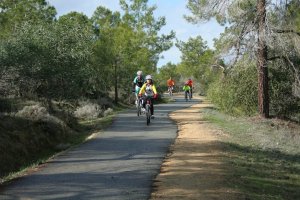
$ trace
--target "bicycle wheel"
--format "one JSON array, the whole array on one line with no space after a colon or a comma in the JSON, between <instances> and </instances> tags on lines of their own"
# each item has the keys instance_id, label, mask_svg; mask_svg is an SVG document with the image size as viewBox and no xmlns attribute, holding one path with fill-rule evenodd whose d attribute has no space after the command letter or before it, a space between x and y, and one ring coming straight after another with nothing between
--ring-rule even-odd
<instances>
[{"instance_id":1,"label":"bicycle wheel","mask_svg":"<svg viewBox=\"0 0 300 200\"><path fill-rule=\"evenodd\" d=\"M146 121L148 126L150 123L151 116L150 105L148 104L146 104Z\"/></svg>"},{"instance_id":2,"label":"bicycle wheel","mask_svg":"<svg viewBox=\"0 0 300 200\"><path fill-rule=\"evenodd\" d=\"M187 98L187 91L185 91L185 101L189 100Z\"/></svg>"},{"instance_id":3,"label":"bicycle wheel","mask_svg":"<svg viewBox=\"0 0 300 200\"><path fill-rule=\"evenodd\" d=\"M137 103L137 116L140 116L141 114L141 103L140 98Z\"/></svg>"}]
</instances>

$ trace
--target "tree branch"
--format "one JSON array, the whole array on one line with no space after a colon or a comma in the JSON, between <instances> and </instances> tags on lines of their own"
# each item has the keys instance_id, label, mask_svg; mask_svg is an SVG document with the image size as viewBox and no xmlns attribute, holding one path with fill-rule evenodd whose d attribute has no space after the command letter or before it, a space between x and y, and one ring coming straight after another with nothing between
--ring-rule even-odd
<instances>
[{"instance_id":1,"label":"tree branch","mask_svg":"<svg viewBox=\"0 0 300 200\"><path fill-rule=\"evenodd\" d=\"M294 70L295 74L295 78L298 82L299 85L300 83L300 79L298 75L299 72L298 71L293 63L289 58L288 56L284 56L285 60L291 65Z\"/></svg>"},{"instance_id":2,"label":"tree branch","mask_svg":"<svg viewBox=\"0 0 300 200\"><path fill-rule=\"evenodd\" d=\"M298 35L299 36L300 36L300 32L298 32L292 29L283 30L277 29L272 30L277 33L294 33Z\"/></svg>"},{"instance_id":3,"label":"tree branch","mask_svg":"<svg viewBox=\"0 0 300 200\"><path fill-rule=\"evenodd\" d=\"M277 59L281 59L283 57L281 56L274 56L266 59L269 61L276 60Z\"/></svg>"}]
</instances>

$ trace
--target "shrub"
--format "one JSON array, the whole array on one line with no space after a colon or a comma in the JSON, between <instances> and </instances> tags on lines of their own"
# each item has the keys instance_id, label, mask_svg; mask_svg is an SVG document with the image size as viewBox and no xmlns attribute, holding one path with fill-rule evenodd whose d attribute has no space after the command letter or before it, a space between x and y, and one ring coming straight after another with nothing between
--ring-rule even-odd
<instances>
[{"instance_id":1,"label":"shrub","mask_svg":"<svg viewBox=\"0 0 300 200\"><path fill-rule=\"evenodd\" d=\"M272 65L270 67L270 84L269 82L270 88L270 110L271 114L281 117L288 118L293 118L297 120L295 121L300 121L300 119L295 116L299 115L300 105L300 99L296 97L293 95L293 91L294 75L292 71L288 69L282 64L278 66Z\"/></svg>"},{"instance_id":2,"label":"shrub","mask_svg":"<svg viewBox=\"0 0 300 200\"><path fill-rule=\"evenodd\" d=\"M108 108L108 109L104 111L103 115L106 116L111 115L113 113L113 109L112 108Z\"/></svg>"},{"instance_id":3,"label":"shrub","mask_svg":"<svg viewBox=\"0 0 300 200\"><path fill-rule=\"evenodd\" d=\"M256 68L254 64L251 64L246 67L242 65L238 66L223 78L221 78L210 84L208 91L208 97L223 111L230 114L235 115L252 115L257 112L257 72Z\"/></svg>"},{"instance_id":4,"label":"shrub","mask_svg":"<svg viewBox=\"0 0 300 200\"><path fill-rule=\"evenodd\" d=\"M102 110L100 106L98 104L92 103L88 101L83 101L78 104L80 104L80 108L79 106L74 113L74 116L78 118L94 119L102 115Z\"/></svg>"},{"instance_id":5,"label":"shrub","mask_svg":"<svg viewBox=\"0 0 300 200\"><path fill-rule=\"evenodd\" d=\"M16 113L16 116L19 117L36 121L44 118L49 116L49 114L46 108L39 105L32 105L30 106L26 106L21 110Z\"/></svg>"}]
</instances>

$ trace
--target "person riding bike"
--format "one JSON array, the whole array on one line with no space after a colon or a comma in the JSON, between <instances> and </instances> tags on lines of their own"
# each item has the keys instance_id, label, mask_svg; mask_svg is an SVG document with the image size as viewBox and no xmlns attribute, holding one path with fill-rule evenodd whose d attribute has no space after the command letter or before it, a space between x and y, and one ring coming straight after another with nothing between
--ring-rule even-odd
<instances>
[{"instance_id":1,"label":"person riding bike","mask_svg":"<svg viewBox=\"0 0 300 200\"><path fill-rule=\"evenodd\" d=\"M167 81L168 91L170 94L171 96L175 83L175 82L172 78L171 76Z\"/></svg>"},{"instance_id":2,"label":"person riding bike","mask_svg":"<svg viewBox=\"0 0 300 200\"><path fill-rule=\"evenodd\" d=\"M190 88L190 92L191 94L190 95L192 99L193 93L193 82L191 78L189 78L186 83L187 83Z\"/></svg>"},{"instance_id":3,"label":"person riding bike","mask_svg":"<svg viewBox=\"0 0 300 200\"><path fill-rule=\"evenodd\" d=\"M145 113L146 100L149 98L151 98L151 106L150 104L151 117L153 120L154 116L154 108L152 99L157 99L158 96L156 88L154 84L153 85L153 80L151 75L147 75L146 78L146 82L141 88L139 92L139 96L143 98L143 107L142 109Z\"/></svg>"},{"instance_id":4,"label":"person riding bike","mask_svg":"<svg viewBox=\"0 0 300 200\"><path fill-rule=\"evenodd\" d=\"M138 103L138 95L141 88L145 82L145 79L144 79L142 71L137 71L137 76L134 78L133 83L133 87L132 91L135 93L136 97L135 105L136 104Z\"/></svg>"},{"instance_id":5,"label":"person riding bike","mask_svg":"<svg viewBox=\"0 0 300 200\"><path fill-rule=\"evenodd\" d=\"M185 94L185 98L187 101L188 97L187 95L190 95L191 88L190 87L188 84L188 83L187 81L183 87L183 90Z\"/></svg>"}]
</instances>

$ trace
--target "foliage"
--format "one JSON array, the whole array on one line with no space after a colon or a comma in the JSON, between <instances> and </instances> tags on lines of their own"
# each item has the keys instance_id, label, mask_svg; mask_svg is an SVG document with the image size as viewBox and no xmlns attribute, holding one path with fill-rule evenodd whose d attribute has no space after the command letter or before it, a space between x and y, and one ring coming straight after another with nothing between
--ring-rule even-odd
<instances>
[{"instance_id":1,"label":"foliage","mask_svg":"<svg viewBox=\"0 0 300 200\"><path fill-rule=\"evenodd\" d=\"M15 33L6 41L1 44L3 44L4 54L0 54L1 68L13 68L18 70L19 77L16 81L19 85L21 95L31 97L36 95L41 97L50 98L72 98L78 95L81 95L83 91L78 87L82 87L86 78L89 56L91 55L89 47L92 41L92 32L85 25L73 23L71 24L64 21L59 21L54 24L40 24L34 25L30 24L26 24L19 26Z\"/></svg>"},{"instance_id":2,"label":"foliage","mask_svg":"<svg viewBox=\"0 0 300 200\"><path fill-rule=\"evenodd\" d=\"M270 80L270 83L264 82L264 86L258 90L261 103L261 95L266 96L270 93L271 102L267 102L267 98L262 100L270 104L272 114L288 117L290 112L295 114L294 110L298 108L299 102L293 95L292 90L293 85L300 85L299 67L298 62L300 56L299 45L299 1L291 0L286 1L277 0L273 1L266 1L266 6L265 35L264 42L268 50L263 60L268 61L269 69L263 72L265 80ZM240 61L247 59L253 60L257 60L256 64L259 67L262 60L257 53L260 48L257 41L259 30L259 26L258 1L251 0L249 1L231 1L220 0L202 1L195 1L189 0L187 6L192 14L188 16L185 16L188 21L193 23L197 23L215 18L221 24L226 26L225 32L221 34L221 38L215 39L215 57L224 58L224 57L231 58L225 69L225 73L240 73ZM222 93L222 91L216 92L219 88L223 88L225 83L231 85L232 76L225 76L223 81L214 82L215 94ZM218 103L226 105L231 105L227 109L234 107L230 103L233 96L229 95L225 95L224 91L225 98L219 98ZM256 98L257 94L252 93L252 96L248 96L247 90L237 90L238 96L247 96L252 99ZM236 83L243 84L238 86L242 88L247 88L246 83L237 81ZM248 114L253 113L251 108L249 111L242 109ZM253 76L253 84L257 76ZM266 77L269 70L270 76ZM210 86L210 94L213 91ZM218 99L214 94L214 100ZM271 91L266 91L268 87ZM236 113L233 109L231 112Z\"/></svg>"},{"instance_id":3,"label":"foliage","mask_svg":"<svg viewBox=\"0 0 300 200\"><path fill-rule=\"evenodd\" d=\"M97 40L94 49L95 56L92 58L94 69L98 74L94 81L98 83L104 83L100 87L107 91L111 90L111 87L114 87L115 93L115 102L117 102L119 93L123 93L127 97L130 93L130 85L137 70L142 70L146 74L152 74L156 72L156 66L158 59L160 53L170 48L172 44L171 41L175 35L172 31L169 35L163 35L159 36L159 31L165 24L164 18L155 19L153 15L154 7L148 7L146 0L135 0L127 1L123 0L119 2L124 12L122 17L119 12L113 12L106 8L102 7L97 8L92 18L92 21L95 27L95 32L97 36ZM102 72L101 76L98 72Z\"/></svg>"},{"instance_id":4,"label":"foliage","mask_svg":"<svg viewBox=\"0 0 300 200\"><path fill-rule=\"evenodd\" d=\"M182 60L178 68L178 72L186 78L193 77L196 81L200 83L201 93L204 94L206 93L208 85L214 80L215 75L211 69L214 64L214 52L207 47L207 42L203 41L202 36L198 36L194 38L189 38L187 42L179 41L176 44L182 54L181 58Z\"/></svg>"},{"instance_id":5,"label":"foliage","mask_svg":"<svg viewBox=\"0 0 300 200\"><path fill-rule=\"evenodd\" d=\"M173 89L180 87L181 74L178 71L177 65L173 64L170 62L158 69L158 73L155 78L156 87L162 92L167 91L167 80L171 77L175 82L175 88Z\"/></svg>"},{"instance_id":6,"label":"foliage","mask_svg":"<svg viewBox=\"0 0 300 200\"><path fill-rule=\"evenodd\" d=\"M41 22L52 22L55 18L56 13L56 9L48 4L46 0L28 0L24 1L16 0L1 0L0 5L0 38L9 36L10 34L14 32L16 27L25 22L29 23L34 24Z\"/></svg>"},{"instance_id":7,"label":"foliage","mask_svg":"<svg viewBox=\"0 0 300 200\"><path fill-rule=\"evenodd\" d=\"M254 63L250 64L246 64L248 60L247 61L239 63L235 70L231 71L225 76L216 80L213 84L209 85L208 93L208 97L217 105L219 109L227 113L235 115L244 115L242 114L252 115L256 113L257 107L257 81L256 74L257 72Z\"/></svg>"},{"instance_id":8,"label":"foliage","mask_svg":"<svg viewBox=\"0 0 300 200\"><path fill-rule=\"evenodd\" d=\"M299 115L297 118L297 114L299 114L300 106L300 99L293 95L293 89L294 75L292 70L284 63L273 62L270 68L270 79L271 77L270 86L270 96L271 102L270 106L271 110L271 114L278 116L282 118L288 118L293 119L300 122Z\"/></svg>"}]
</instances>

